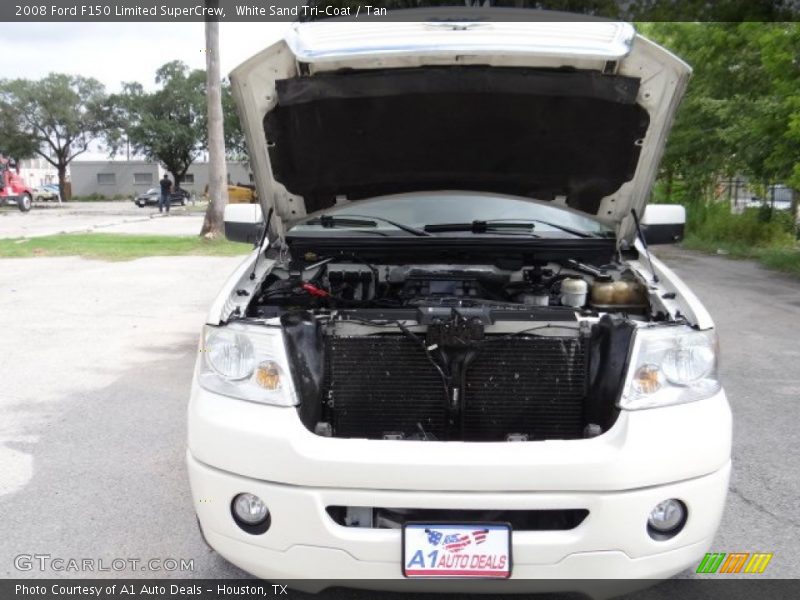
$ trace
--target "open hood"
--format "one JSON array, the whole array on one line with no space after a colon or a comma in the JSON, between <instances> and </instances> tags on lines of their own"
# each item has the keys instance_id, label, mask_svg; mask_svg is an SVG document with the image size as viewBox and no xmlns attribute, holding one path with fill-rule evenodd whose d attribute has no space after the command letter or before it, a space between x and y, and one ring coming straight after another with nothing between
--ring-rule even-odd
<instances>
[{"instance_id":1,"label":"open hood","mask_svg":"<svg viewBox=\"0 0 800 600\"><path fill-rule=\"evenodd\" d=\"M629 24L604 22L451 22L349 23L320 22L295 24L287 36L240 66L230 75L250 150L251 162L263 209L275 208L270 230L278 237L296 220L340 202L411 191L436 190L472 190L511 194L559 203L584 212L617 229L618 239L632 239L634 231L631 209L643 213L673 117L691 69L669 52L638 35Z\"/></svg>"}]
</instances>

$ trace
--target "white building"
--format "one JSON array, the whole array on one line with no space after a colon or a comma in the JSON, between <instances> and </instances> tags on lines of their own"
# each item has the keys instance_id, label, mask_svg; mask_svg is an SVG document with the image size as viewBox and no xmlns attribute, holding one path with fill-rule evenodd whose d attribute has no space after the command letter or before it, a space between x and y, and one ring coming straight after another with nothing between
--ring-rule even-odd
<instances>
[{"instance_id":1,"label":"white building","mask_svg":"<svg viewBox=\"0 0 800 600\"><path fill-rule=\"evenodd\" d=\"M58 184L58 174L57 169L41 156L36 158L26 159L19 162L20 174L24 181L31 187L37 187L46 184Z\"/></svg>"},{"instance_id":2,"label":"white building","mask_svg":"<svg viewBox=\"0 0 800 600\"><path fill-rule=\"evenodd\" d=\"M110 199L121 196L132 197L156 186L166 171L157 162L133 161L74 161L71 166L72 196L100 195ZM199 196L203 194L208 183L208 162L199 162L191 165L181 184L182 188ZM253 179L248 162L228 161L228 183L251 183Z\"/></svg>"},{"instance_id":3,"label":"white building","mask_svg":"<svg viewBox=\"0 0 800 600\"><path fill-rule=\"evenodd\" d=\"M99 195L109 199L122 196L132 197L149 189L156 186L161 175L161 170L157 164L144 161L73 161L70 167L72 196L86 196Z\"/></svg>"}]
</instances>

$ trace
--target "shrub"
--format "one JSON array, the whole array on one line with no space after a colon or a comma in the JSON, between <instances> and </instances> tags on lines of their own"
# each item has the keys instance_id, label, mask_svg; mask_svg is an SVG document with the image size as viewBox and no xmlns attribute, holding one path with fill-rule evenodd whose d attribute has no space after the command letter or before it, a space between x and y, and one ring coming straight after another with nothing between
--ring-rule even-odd
<instances>
[{"instance_id":1,"label":"shrub","mask_svg":"<svg viewBox=\"0 0 800 600\"><path fill-rule=\"evenodd\" d=\"M687 234L708 243L730 243L747 246L788 248L794 245L795 238L793 221L790 214L761 208L748 208L741 214L731 214L728 202L692 204L687 205Z\"/></svg>"}]
</instances>

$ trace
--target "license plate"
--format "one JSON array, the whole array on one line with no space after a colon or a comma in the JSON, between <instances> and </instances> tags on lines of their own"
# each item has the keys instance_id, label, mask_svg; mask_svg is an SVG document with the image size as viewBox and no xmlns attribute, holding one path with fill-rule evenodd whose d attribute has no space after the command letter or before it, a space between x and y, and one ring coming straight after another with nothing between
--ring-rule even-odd
<instances>
[{"instance_id":1,"label":"license plate","mask_svg":"<svg viewBox=\"0 0 800 600\"><path fill-rule=\"evenodd\" d=\"M511 573L511 528L509 524L496 523L488 524L418 523L408 523L403 528L403 572L406 577L443 577L508 578Z\"/></svg>"}]
</instances>

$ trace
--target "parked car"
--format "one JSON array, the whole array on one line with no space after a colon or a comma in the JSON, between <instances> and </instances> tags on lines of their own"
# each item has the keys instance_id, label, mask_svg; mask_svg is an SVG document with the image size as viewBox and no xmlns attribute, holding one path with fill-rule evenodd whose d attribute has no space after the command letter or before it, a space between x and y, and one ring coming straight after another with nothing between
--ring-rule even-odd
<instances>
[{"instance_id":1,"label":"parked car","mask_svg":"<svg viewBox=\"0 0 800 600\"><path fill-rule=\"evenodd\" d=\"M158 205L161 194L160 188L151 188L145 192L136 196L134 199L134 203L141 208L142 208L148 205ZM173 190L170 196L171 205L177 204L184 206L191 196L189 192L182 188L175 190Z\"/></svg>"},{"instance_id":2,"label":"parked car","mask_svg":"<svg viewBox=\"0 0 800 600\"><path fill-rule=\"evenodd\" d=\"M34 188L34 200L39 201L48 201L52 200L56 201L60 201L59 189L57 185L47 184Z\"/></svg>"},{"instance_id":3,"label":"parked car","mask_svg":"<svg viewBox=\"0 0 800 600\"><path fill-rule=\"evenodd\" d=\"M731 466L732 414L717 372L717 340L713 320L692 291L642 244L640 220L653 240L674 241L682 238L682 223L663 218L659 205L645 207L672 120L691 73L687 64L621 22L469 22L461 21L382 23L379 34L358 24L311 22L294 24L285 38L239 66L231 76L256 180L259 203L226 206L226 237L255 244L253 251L231 275L210 310L201 338L188 408L187 466L198 522L207 543L229 561L256 576L315 592L342 579L369 588L475 591L471 578L510 580L477 582L481 591L598 591L596 579L661 579L697 566L712 543L725 503Z\"/></svg>"}]
</instances>

